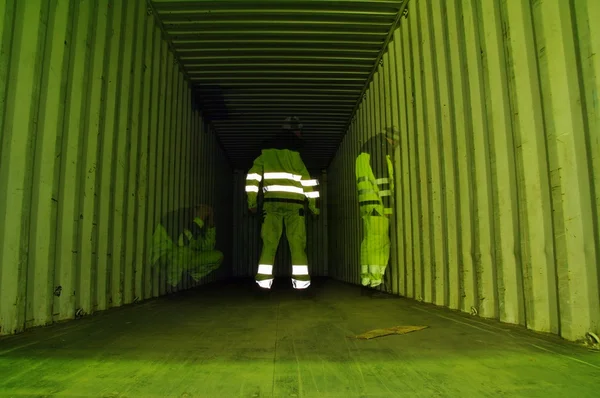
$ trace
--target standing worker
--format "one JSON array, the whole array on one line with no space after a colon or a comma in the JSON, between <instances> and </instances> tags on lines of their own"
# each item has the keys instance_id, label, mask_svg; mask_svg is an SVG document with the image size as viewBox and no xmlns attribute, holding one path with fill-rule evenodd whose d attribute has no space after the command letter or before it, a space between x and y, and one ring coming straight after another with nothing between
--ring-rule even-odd
<instances>
[{"instance_id":1,"label":"standing worker","mask_svg":"<svg viewBox=\"0 0 600 398\"><path fill-rule=\"evenodd\" d=\"M292 260L292 284L294 289L306 289L311 285L306 250L305 201L308 197L308 206L313 215L318 215L319 211L316 205L316 200L319 196L317 180L312 180L299 153L302 141L302 125L296 116L285 119L281 132L275 138L264 145L260 156L255 159L252 167L247 174L246 187L248 198L248 209L255 214L257 210L257 198L261 181L263 185L264 202L263 209L264 218L261 233L263 245L255 281L261 288L270 289L273 282L273 266L284 223Z\"/></svg>"},{"instance_id":2,"label":"standing worker","mask_svg":"<svg viewBox=\"0 0 600 398\"><path fill-rule=\"evenodd\" d=\"M390 256L389 218L393 214L392 199L394 192L394 172L392 159L393 151L399 142L399 133L391 128L370 138L361 148L356 161L355 169L360 213L364 227L364 234L360 249L361 283L364 287L374 288L381 285Z\"/></svg>"}]
</instances>

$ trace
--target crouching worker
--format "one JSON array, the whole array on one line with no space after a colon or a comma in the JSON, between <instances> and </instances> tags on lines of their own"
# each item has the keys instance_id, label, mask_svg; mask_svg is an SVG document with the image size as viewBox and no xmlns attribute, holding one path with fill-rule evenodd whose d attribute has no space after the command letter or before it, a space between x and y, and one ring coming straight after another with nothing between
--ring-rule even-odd
<instances>
[{"instance_id":1,"label":"crouching worker","mask_svg":"<svg viewBox=\"0 0 600 398\"><path fill-rule=\"evenodd\" d=\"M152 254L151 260L153 267L166 272L166 282L172 289L182 282L184 276L188 275L196 282L220 267L223 261L223 253L215 249L216 241L216 228L214 224L214 214L211 207L204 205L200 205L193 208L182 208L168 213L157 227L153 235Z\"/></svg>"}]
</instances>

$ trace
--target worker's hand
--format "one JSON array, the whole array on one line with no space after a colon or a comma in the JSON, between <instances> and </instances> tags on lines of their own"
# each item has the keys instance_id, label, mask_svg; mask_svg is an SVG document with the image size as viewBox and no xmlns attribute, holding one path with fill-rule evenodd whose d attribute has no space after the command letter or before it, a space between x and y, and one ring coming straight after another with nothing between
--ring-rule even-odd
<instances>
[{"instance_id":1,"label":"worker's hand","mask_svg":"<svg viewBox=\"0 0 600 398\"><path fill-rule=\"evenodd\" d=\"M319 216L320 212L320 210L318 209L311 209L311 212L314 217L315 217Z\"/></svg>"},{"instance_id":2,"label":"worker's hand","mask_svg":"<svg viewBox=\"0 0 600 398\"><path fill-rule=\"evenodd\" d=\"M256 214L257 212L257 208L255 207L251 207L253 208L248 208L248 211L252 214Z\"/></svg>"}]
</instances>

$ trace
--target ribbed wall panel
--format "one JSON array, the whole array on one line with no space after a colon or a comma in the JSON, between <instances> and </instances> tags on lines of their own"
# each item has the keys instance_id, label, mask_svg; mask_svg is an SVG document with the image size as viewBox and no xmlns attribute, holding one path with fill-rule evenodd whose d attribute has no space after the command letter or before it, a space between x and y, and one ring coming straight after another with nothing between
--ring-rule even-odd
<instances>
[{"instance_id":1,"label":"ribbed wall panel","mask_svg":"<svg viewBox=\"0 0 600 398\"><path fill-rule=\"evenodd\" d=\"M231 249L231 185L215 183L231 180L232 172L211 131L206 131L199 113L191 109L191 91L143 0L118 1L100 0L81 1L0 0L0 315L0 334L11 334L33 327L166 294L165 280L149 260L153 233L162 217L169 211L202 203L215 206L217 227L217 247L227 255L222 268L206 277L203 283L227 274ZM185 280L179 288L191 287Z\"/></svg>"},{"instance_id":2,"label":"ribbed wall panel","mask_svg":"<svg viewBox=\"0 0 600 398\"><path fill-rule=\"evenodd\" d=\"M355 189L354 162L362 142L384 127L397 126L402 133L400 146L395 154L396 187L392 258L388 270L387 289L396 294L528 327L532 330L555 333L572 340L583 338L588 331L599 333L600 316L599 266L600 146L600 112L598 107L600 32L595 22L600 18L600 6L597 1L499 2L410 0L407 18L402 19L328 172L330 183L329 207L330 275L347 282L360 283L359 247L362 235Z\"/></svg>"}]
</instances>

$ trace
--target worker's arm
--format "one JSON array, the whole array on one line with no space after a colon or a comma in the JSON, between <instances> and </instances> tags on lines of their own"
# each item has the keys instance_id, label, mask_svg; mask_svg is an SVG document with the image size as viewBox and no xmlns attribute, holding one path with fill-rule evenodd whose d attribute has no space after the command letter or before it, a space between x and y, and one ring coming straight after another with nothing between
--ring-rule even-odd
<instances>
[{"instance_id":1,"label":"worker's arm","mask_svg":"<svg viewBox=\"0 0 600 398\"><path fill-rule=\"evenodd\" d=\"M313 214L318 215L320 212L317 206L317 201L320 195L318 188L318 180L312 178L309 173L304 163L300 159L300 173L302 177L301 184L302 184L305 195L308 199L309 209Z\"/></svg>"},{"instance_id":2,"label":"worker's arm","mask_svg":"<svg viewBox=\"0 0 600 398\"><path fill-rule=\"evenodd\" d=\"M263 159L261 155L255 159L252 167L249 171L246 178L246 185L245 190L248 196L247 200L249 209L256 209L257 205L257 200L259 189L259 187L263 177Z\"/></svg>"},{"instance_id":3,"label":"worker's arm","mask_svg":"<svg viewBox=\"0 0 600 398\"><path fill-rule=\"evenodd\" d=\"M206 229L203 235L199 235L190 241L190 246L193 250L202 251L207 251L214 250L216 243L216 227L211 227L205 226Z\"/></svg>"},{"instance_id":4,"label":"worker's arm","mask_svg":"<svg viewBox=\"0 0 600 398\"><path fill-rule=\"evenodd\" d=\"M395 175L394 166L392 158L393 157L393 153L386 156L386 160L389 178L389 186L391 194L390 197L390 202L392 207L390 210L389 214L392 214L393 210L395 194Z\"/></svg>"},{"instance_id":5,"label":"worker's arm","mask_svg":"<svg viewBox=\"0 0 600 398\"><path fill-rule=\"evenodd\" d=\"M206 232L205 239L204 237L203 243L202 250L214 250L216 243L216 227L209 227Z\"/></svg>"},{"instance_id":6,"label":"worker's arm","mask_svg":"<svg viewBox=\"0 0 600 398\"><path fill-rule=\"evenodd\" d=\"M376 135L370 142L370 148L369 148L371 159L370 161L372 170L376 180L375 181L379 195L383 205L385 214L390 215L392 211L391 205L392 187L393 182L391 179L393 176L393 171L390 173L388 166L387 157L389 150L389 144L388 146L384 135Z\"/></svg>"}]
</instances>

